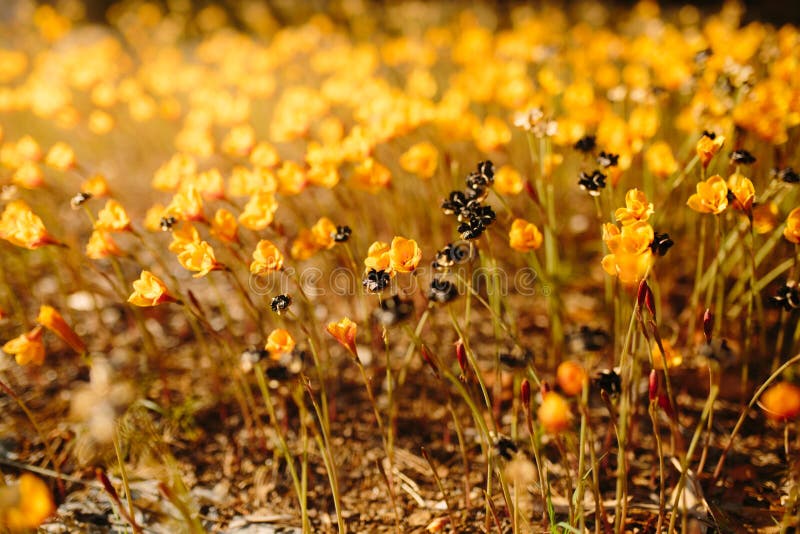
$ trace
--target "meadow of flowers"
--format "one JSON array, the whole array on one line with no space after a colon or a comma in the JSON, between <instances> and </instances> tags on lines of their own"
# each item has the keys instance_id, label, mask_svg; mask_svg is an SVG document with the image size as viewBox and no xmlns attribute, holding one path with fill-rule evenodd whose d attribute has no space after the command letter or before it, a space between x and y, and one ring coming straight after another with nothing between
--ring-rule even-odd
<instances>
[{"instance_id":1,"label":"meadow of flowers","mask_svg":"<svg viewBox=\"0 0 800 534\"><path fill-rule=\"evenodd\" d=\"M594 3L521 5L341 0L320 11L302 2L123 0L109 8L104 24L89 23L82 0L4 0L0 13L0 531L271 532L280 527L299 532L794 532L800 522L800 377L800 269L800 127L800 33L795 26L748 22L736 1L710 11L643 0L628 10Z\"/></svg>"}]
</instances>

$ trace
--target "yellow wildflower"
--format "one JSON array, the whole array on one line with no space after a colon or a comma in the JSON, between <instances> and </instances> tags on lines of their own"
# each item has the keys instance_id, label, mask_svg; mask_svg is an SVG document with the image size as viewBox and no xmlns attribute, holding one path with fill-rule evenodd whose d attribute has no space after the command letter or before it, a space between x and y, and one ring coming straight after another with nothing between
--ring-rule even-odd
<instances>
[{"instance_id":1,"label":"yellow wildflower","mask_svg":"<svg viewBox=\"0 0 800 534\"><path fill-rule=\"evenodd\" d=\"M543 241L543 237L536 225L518 217L513 222L509 231L509 242L512 249L522 252L526 252L535 250L541 247Z\"/></svg>"},{"instance_id":2,"label":"yellow wildflower","mask_svg":"<svg viewBox=\"0 0 800 534\"><path fill-rule=\"evenodd\" d=\"M31 330L5 343L2 348L3 352L14 356L19 365L26 365L30 363L37 365L43 365L45 356L45 349L42 340L43 330L42 326L36 326Z\"/></svg>"},{"instance_id":3,"label":"yellow wildflower","mask_svg":"<svg viewBox=\"0 0 800 534\"><path fill-rule=\"evenodd\" d=\"M698 183L696 187L697 193L691 195L686 204L692 209L701 213L711 213L716 215L722 213L726 208L728 204L728 188L724 179L720 175L715 175L703 182Z\"/></svg>"}]
</instances>

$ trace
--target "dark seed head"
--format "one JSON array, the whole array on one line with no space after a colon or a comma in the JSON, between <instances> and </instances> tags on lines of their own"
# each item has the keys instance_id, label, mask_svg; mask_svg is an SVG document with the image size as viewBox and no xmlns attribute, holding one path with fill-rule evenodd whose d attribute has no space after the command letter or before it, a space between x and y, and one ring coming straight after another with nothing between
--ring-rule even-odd
<instances>
[{"instance_id":1,"label":"dark seed head","mask_svg":"<svg viewBox=\"0 0 800 534\"><path fill-rule=\"evenodd\" d=\"M778 289L777 293L769 299L772 303L782 307L788 312L800 307L800 292L795 282L789 281Z\"/></svg>"},{"instance_id":2,"label":"dark seed head","mask_svg":"<svg viewBox=\"0 0 800 534\"><path fill-rule=\"evenodd\" d=\"M494 445L499 455L508 460L512 458L514 453L518 452L518 448L514 442L508 436L499 435L495 436L495 440Z\"/></svg>"},{"instance_id":3,"label":"dark seed head","mask_svg":"<svg viewBox=\"0 0 800 534\"><path fill-rule=\"evenodd\" d=\"M747 165L752 164L756 162L756 158L749 152L745 150L739 150L733 151L730 155L730 159L732 163L737 164Z\"/></svg>"},{"instance_id":4,"label":"dark seed head","mask_svg":"<svg viewBox=\"0 0 800 534\"><path fill-rule=\"evenodd\" d=\"M413 301L402 299L399 295L395 295L389 298L381 300L380 307L374 310L373 315L378 323L384 326L393 326L407 319L413 312L414 308Z\"/></svg>"},{"instance_id":5,"label":"dark seed head","mask_svg":"<svg viewBox=\"0 0 800 534\"><path fill-rule=\"evenodd\" d=\"M374 293L382 291L387 288L391 280L390 274L383 270L377 271L374 269L370 269L370 270L362 281L363 286L370 292Z\"/></svg>"},{"instance_id":6,"label":"dark seed head","mask_svg":"<svg viewBox=\"0 0 800 534\"><path fill-rule=\"evenodd\" d=\"M573 148L581 152L588 153L594 150L596 146L596 137L593 135L586 135L580 139L574 144Z\"/></svg>"},{"instance_id":7,"label":"dark seed head","mask_svg":"<svg viewBox=\"0 0 800 534\"><path fill-rule=\"evenodd\" d=\"M93 197L90 193L80 192L70 199L70 204L73 209L77 209L90 199Z\"/></svg>"},{"instance_id":8,"label":"dark seed head","mask_svg":"<svg viewBox=\"0 0 800 534\"><path fill-rule=\"evenodd\" d=\"M600 371L594 380L598 388L610 396L618 394L621 392L621 376L613 369L607 370Z\"/></svg>"},{"instance_id":9,"label":"dark seed head","mask_svg":"<svg viewBox=\"0 0 800 534\"><path fill-rule=\"evenodd\" d=\"M494 182L494 175L495 171L493 162L489 160L485 160L478 163L477 168L478 173L485 177L488 183L490 184Z\"/></svg>"},{"instance_id":10,"label":"dark seed head","mask_svg":"<svg viewBox=\"0 0 800 534\"><path fill-rule=\"evenodd\" d=\"M611 153L607 153L602 150L596 160L598 164L604 168L606 168L618 165L619 155Z\"/></svg>"},{"instance_id":11,"label":"dark seed head","mask_svg":"<svg viewBox=\"0 0 800 534\"><path fill-rule=\"evenodd\" d=\"M347 242L350 238L352 231L350 227L345 225L346 226L337 226L336 230L333 236L334 241L338 243Z\"/></svg>"},{"instance_id":12,"label":"dark seed head","mask_svg":"<svg viewBox=\"0 0 800 534\"><path fill-rule=\"evenodd\" d=\"M664 256L667 252L674 244L668 233L662 233L654 232L654 239L651 245L651 249L653 253L659 256Z\"/></svg>"},{"instance_id":13,"label":"dark seed head","mask_svg":"<svg viewBox=\"0 0 800 534\"><path fill-rule=\"evenodd\" d=\"M598 170L594 170L591 174L581 171L578 184L583 190L588 191L591 196L599 196L601 190L605 188L606 184L606 175L602 173Z\"/></svg>"},{"instance_id":14,"label":"dark seed head","mask_svg":"<svg viewBox=\"0 0 800 534\"><path fill-rule=\"evenodd\" d=\"M290 296L286 294L280 294L272 299L270 306L273 312L280 314L288 309L292 305L292 300Z\"/></svg>"},{"instance_id":15,"label":"dark seed head","mask_svg":"<svg viewBox=\"0 0 800 534\"><path fill-rule=\"evenodd\" d=\"M800 182L800 176L794 171L792 167L787 167L783 169L773 169L772 173L774 177L787 183L792 183L792 184Z\"/></svg>"},{"instance_id":16,"label":"dark seed head","mask_svg":"<svg viewBox=\"0 0 800 534\"><path fill-rule=\"evenodd\" d=\"M166 232L171 231L173 227L177 221L174 216L169 216L165 217L162 217L160 221L160 227L162 231Z\"/></svg>"},{"instance_id":17,"label":"dark seed head","mask_svg":"<svg viewBox=\"0 0 800 534\"><path fill-rule=\"evenodd\" d=\"M428 298L434 302L445 303L452 301L458 296L458 289L452 282L436 276L431 282Z\"/></svg>"}]
</instances>

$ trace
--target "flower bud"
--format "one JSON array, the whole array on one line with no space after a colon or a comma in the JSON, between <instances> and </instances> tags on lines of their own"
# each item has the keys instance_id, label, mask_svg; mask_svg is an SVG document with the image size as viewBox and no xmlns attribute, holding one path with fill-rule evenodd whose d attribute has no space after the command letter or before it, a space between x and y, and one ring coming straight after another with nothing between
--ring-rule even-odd
<instances>
[{"instance_id":1,"label":"flower bud","mask_svg":"<svg viewBox=\"0 0 800 534\"><path fill-rule=\"evenodd\" d=\"M436 378L439 379L440 377L437 365L434 361L432 356L428 348L423 344L420 349L420 353L427 364L428 364Z\"/></svg>"},{"instance_id":2,"label":"flower bud","mask_svg":"<svg viewBox=\"0 0 800 534\"><path fill-rule=\"evenodd\" d=\"M520 396L523 408L527 415L530 411L530 407L531 391L530 383L527 379L523 379L521 385Z\"/></svg>"},{"instance_id":3,"label":"flower bud","mask_svg":"<svg viewBox=\"0 0 800 534\"><path fill-rule=\"evenodd\" d=\"M462 374L466 374L468 365L467 360L466 351L462 340L460 339L455 344L456 348L456 352L457 360L459 364Z\"/></svg>"},{"instance_id":4,"label":"flower bud","mask_svg":"<svg viewBox=\"0 0 800 534\"><path fill-rule=\"evenodd\" d=\"M707 343L711 343L712 338L712 334L714 322L714 316L710 309L706 309L703 316L703 329L705 337Z\"/></svg>"},{"instance_id":5,"label":"flower bud","mask_svg":"<svg viewBox=\"0 0 800 534\"><path fill-rule=\"evenodd\" d=\"M651 369L649 377L649 386L648 390L649 394L649 401L652 403L658 397L659 387L659 381L657 372L655 369Z\"/></svg>"}]
</instances>

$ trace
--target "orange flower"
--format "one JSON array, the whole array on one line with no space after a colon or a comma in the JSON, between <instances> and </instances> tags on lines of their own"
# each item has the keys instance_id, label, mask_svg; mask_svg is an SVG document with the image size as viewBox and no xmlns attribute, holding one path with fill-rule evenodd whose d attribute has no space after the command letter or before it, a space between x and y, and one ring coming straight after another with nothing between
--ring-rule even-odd
<instances>
[{"instance_id":1,"label":"orange flower","mask_svg":"<svg viewBox=\"0 0 800 534\"><path fill-rule=\"evenodd\" d=\"M196 241L185 244L180 250L177 257L180 264L189 271L195 271L194 278L198 278L206 275L210 272L216 270L222 270L226 267L217 261L212 247L205 241Z\"/></svg>"},{"instance_id":2,"label":"orange flower","mask_svg":"<svg viewBox=\"0 0 800 534\"><path fill-rule=\"evenodd\" d=\"M396 236L392 241L389 252L390 269L400 273L408 273L412 272L417 268L422 256L422 252L415 241L404 237Z\"/></svg>"},{"instance_id":3,"label":"orange flower","mask_svg":"<svg viewBox=\"0 0 800 534\"><path fill-rule=\"evenodd\" d=\"M401 155L399 161L401 168L407 172L414 174L424 179L429 179L434 175L438 165L438 150L432 143L425 141L413 145Z\"/></svg>"},{"instance_id":4,"label":"orange flower","mask_svg":"<svg viewBox=\"0 0 800 534\"><path fill-rule=\"evenodd\" d=\"M52 146L45 157L45 164L58 170L65 171L75 168L77 164L76 157L73 149L67 143L59 142Z\"/></svg>"},{"instance_id":5,"label":"orange flower","mask_svg":"<svg viewBox=\"0 0 800 534\"><path fill-rule=\"evenodd\" d=\"M755 198L755 193L753 183L749 179L737 172L730 176L727 183L728 190L733 194L733 199L732 204L734 208L747 213L751 212Z\"/></svg>"},{"instance_id":6,"label":"orange flower","mask_svg":"<svg viewBox=\"0 0 800 534\"><path fill-rule=\"evenodd\" d=\"M502 165L495 173L494 189L501 194L518 195L524 188L524 182L521 174L509 165Z\"/></svg>"},{"instance_id":7,"label":"orange flower","mask_svg":"<svg viewBox=\"0 0 800 534\"><path fill-rule=\"evenodd\" d=\"M701 213L711 213L716 215L722 213L726 208L728 204L728 188L724 179L720 175L715 175L703 182L698 183L696 187L697 193L691 195L686 204L692 209Z\"/></svg>"},{"instance_id":8,"label":"orange flower","mask_svg":"<svg viewBox=\"0 0 800 534\"><path fill-rule=\"evenodd\" d=\"M254 274L264 274L280 270L283 268L284 257L277 247L271 242L267 240L260 240L252 256L254 261L250 264L250 272Z\"/></svg>"},{"instance_id":9,"label":"orange flower","mask_svg":"<svg viewBox=\"0 0 800 534\"><path fill-rule=\"evenodd\" d=\"M86 352L86 348L84 343L74 331L66 322L61 314L54 308L48 305L42 305L36 320L38 323L54 333L80 355Z\"/></svg>"},{"instance_id":10,"label":"orange flower","mask_svg":"<svg viewBox=\"0 0 800 534\"><path fill-rule=\"evenodd\" d=\"M792 210L789 214L786 220L786 226L783 233L784 237L789 241L796 244L800 244L800 207L799 207Z\"/></svg>"},{"instance_id":11,"label":"orange flower","mask_svg":"<svg viewBox=\"0 0 800 534\"><path fill-rule=\"evenodd\" d=\"M45 181L43 172L38 163L29 161L25 161L13 172L12 181L13 184L26 189L36 189L44 185Z\"/></svg>"},{"instance_id":12,"label":"orange flower","mask_svg":"<svg viewBox=\"0 0 800 534\"><path fill-rule=\"evenodd\" d=\"M184 179L194 176L197 171L197 163L192 155L181 153L176 153L171 159L156 170L151 184L153 188L162 191L175 191Z\"/></svg>"},{"instance_id":13,"label":"orange flower","mask_svg":"<svg viewBox=\"0 0 800 534\"><path fill-rule=\"evenodd\" d=\"M128 231L132 229L130 218L124 208L116 200L109 199L104 207L98 214L97 220L95 221L94 228L98 230L110 232L121 232Z\"/></svg>"},{"instance_id":14,"label":"orange flower","mask_svg":"<svg viewBox=\"0 0 800 534\"><path fill-rule=\"evenodd\" d=\"M647 221L649 217L654 211L652 203L648 203L644 192L635 188L628 191L625 198L626 204L626 208L618 208L615 213L615 219L624 226L631 224L637 221Z\"/></svg>"},{"instance_id":15,"label":"orange flower","mask_svg":"<svg viewBox=\"0 0 800 534\"><path fill-rule=\"evenodd\" d=\"M332 164L317 164L310 167L307 172L307 176L309 183L323 188L331 189L338 184L340 179L339 172L336 166Z\"/></svg>"},{"instance_id":16,"label":"orange flower","mask_svg":"<svg viewBox=\"0 0 800 534\"><path fill-rule=\"evenodd\" d=\"M756 233L760 235L765 234L773 230L778 225L778 206L773 202L767 202L767 203L755 205L753 209L753 226Z\"/></svg>"},{"instance_id":17,"label":"orange flower","mask_svg":"<svg viewBox=\"0 0 800 534\"><path fill-rule=\"evenodd\" d=\"M385 242L375 241L370 246L368 250L368 255L364 262L367 271L373 269L377 271L389 271L391 262L390 255L391 246Z\"/></svg>"},{"instance_id":18,"label":"orange flower","mask_svg":"<svg viewBox=\"0 0 800 534\"><path fill-rule=\"evenodd\" d=\"M609 275L618 276L621 282L626 285L636 284L645 274L652 265L652 253L650 246L654 238L654 232L651 226L643 221L637 221L621 228L609 223L604 225L604 240L609 249L610 253L603 258L602 267Z\"/></svg>"},{"instance_id":19,"label":"orange flower","mask_svg":"<svg viewBox=\"0 0 800 534\"><path fill-rule=\"evenodd\" d=\"M582 390L587 380L587 373L580 363L573 361L564 361L558 366L556 374L556 380L561 389L566 395L573 396L579 394Z\"/></svg>"},{"instance_id":20,"label":"orange flower","mask_svg":"<svg viewBox=\"0 0 800 534\"><path fill-rule=\"evenodd\" d=\"M104 259L110 256L123 256L124 254L114 241L110 233L102 230L94 230L92 233L86 246L86 254L88 258L96 260Z\"/></svg>"},{"instance_id":21,"label":"orange flower","mask_svg":"<svg viewBox=\"0 0 800 534\"><path fill-rule=\"evenodd\" d=\"M490 152L498 149L512 140L511 132L504 120L494 116L490 116L485 119L482 125L477 126L473 132L473 138L478 149L484 152Z\"/></svg>"},{"instance_id":22,"label":"orange flower","mask_svg":"<svg viewBox=\"0 0 800 534\"><path fill-rule=\"evenodd\" d=\"M193 184L189 184L186 189L175 194L172 200L165 210L165 215L174 216L177 220L192 221L205 221L203 209L203 200L201 194Z\"/></svg>"},{"instance_id":23,"label":"orange flower","mask_svg":"<svg viewBox=\"0 0 800 534\"><path fill-rule=\"evenodd\" d=\"M659 178L665 178L678 171L678 164L674 157L670 147L665 141L655 141L646 151L644 157L646 165L652 174Z\"/></svg>"},{"instance_id":24,"label":"orange flower","mask_svg":"<svg viewBox=\"0 0 800 534\"><path fill-rule=\"evenodd\" d=\"M254 193L244 208L238 219L240 224L249 229L259 231L268 227L272 222L278 206L273 193L267 190L262 189Z\"/></svg>"},{"instance_id":25,"label":"orange flower","mask_svg":"<svg viewBox=\"0 0 800 534\"><path fill-rule=\"evenodd\" d=\"M683 360L681 353L676 350L669 341L663 339L662 344L666 357L666 361L668 368L672 368L680 366ZM662 353L657 344L654 344L651 351L653 362L653 368L659 370L664 369L664 363L665 359L662 357Z\"/></svg>"},{"instance_id":26,"label":"orange flower","mask_svg":"<svg viewBox=\"0 0 800 534\"><path fill-rule=\"evenodd\" d=\"M232 156L236 156L243 157L248 155L252 151L255 144L255 130L250 124L244 124L232 127L224 138L221 144L221 149L223 153Z\"/></svg>"},{"instance_id":27,"label":"orange flower","mask_svg":"<svg viewBox=\"0 0 800 534\"><path fill-rule=\"evenodd\" d=\"M569 428L572 418L572 414L568 403L562 396L557 393L550 391L545 394L539 407L537 413L538 419L545 431L552 434L557 434Z\"/></svg>"},{"instance_id":28,"label":"orange flower","mask_svg":"<svg viewBox=\"0 0 800 534\"><path fill-rule=\"evenodd\" d=\"M177 229L173 230L172 235L173 239L168 248L172 253L179 254L189 243L195 243L200 241L199 233L191 223L185 222Z\"/></svg>"},{"instance_id":29,"label":"orange flower","mask_svg":"<svg viewBox=\"0 0 800 534\"><path fill-rule=\"evenodd\" d=\"M543 241L543 237L536 225L518 217L513 222L509 231L509 242L512 249L522 252L526 252L536 250L541 247Z\"/></svg>"},{"instance_id":30,"label":"orange flower","mask_svg":"<svg viewBox=\"0 0 800 534\"><path fill-rule=\"evenodd\" d=\"M223 177L218 169L213 168L196 175L189 183L193 184L204 199L213 200L225 199L225 186Z\"/></svg>"},{"instance_id":31,"label":"orange flower","mask_svg":"<svg viewBox=\"0 0 800 534\"><path fill-rule=\"evenodd\" d=\"M162 204L156 203L147 210L145 215L144 226L149 232L157 232L161 231L161 220L166 214L166 207Z\"/></svg>"},{"instance_id":32,"label":"orange flower","mask_svg":"<svg viewBox=\"0 0 800 534\"><path fill-rule=\"evenodd\" d=\"M719 151L724 143L725 137L721 135L710 134L704 133L698 141L696 147L696 152L704 168L707 168L710 162Z\"/></svg>"},{"instance_id":33,"label":"orange flower","mask_svg":"<svg viewBox=\"0 0 800 534\"><path fill-rule=\"evenodd\" d=\"M302 229L295 240L293 241L290 253L292 258L299 260L305 260L313 256L319 249L314 235L309 229Z\"/></svg>"},{"instance_id":34,"label":"orange flower","mask_svg":"<svg viewBox=\"0 0 800 534\"><path fill-rule=\"evenodd\" d=\"M294 339L288 331L284 329L275 329L269 334L265 348L273 359L278 359L283 354L292 352L295 347L296 343Z\"/></svg>"},{"instance_id":35,"label":"orange flower","mask_svg":"<svg viewBox=\"0 0 800 534\"><path fill-rule=\"evenodd\" d=\"M291 161L285 161L277 171L276 173L279 185L279 193L286 195L296 195L303 191L307 184L307 177L303 168L295 162Z\"/></svg>"},{"instance_id":36,"label":"orange flower","mask_svg":"<svg viewBox=\"0 0 800 534\"><path fill-rule=\"evenodd\" d=\"M213 236L226 243L233 243L238 242L237 230L238 231L236 218L233 213L223 208L219 208L215 214L211 222L211 227L210 231Z\"/></svg>"},{"instance_id":37,"label":"orange flower","mask_svg":"<svg viewBox=\"0 0 800 534\"><path fill-rule=\"evenodd\" d=\"M355 342L357 331L357 326L353 321L346 317L337 322L330 322L327 327L327 332L331 335L343 346L347 349L355 359L357 356L357 350Z\"/></svg>"},{"instance_id":38,"label":"orange flower","mask_svg":"<svg viewBox=\"0 0 800 534\"><path fill-rule=\"evenodd\" d=\"M760 398L759 404L769 418L783 421L797 417L800 413L800 387L794 384L787 382L779 382L768 389Z\"/></svg>"},{"instance_id":39,"label":"orange flower","mask_svg":"<svg viewBox=\"0 0 800 534\"><path fill-rule=\"evenodd\" d=\"M128 302L134 305L142 307L147 307L156 306L165 302L177 302L176 298L169 294L165 285L159 278L147 270L141 272L139 279L133 282L134 292L128 297Z\"/></svg>"},{"instance_id":40,"label":"orange flower","mask_svg":"<svg viewBox=\"0 0 800 534\"><path fill-rule=\"evenodd\" d=\"M55 503L47 484L37 477L29 473L24 473L19 477L18 484L0 487L0 526L9 529L13 532L35 530L56 511Z\"/></svg>"},{"instance_id":41,"label":"orange flower","mask_svg":"<svg viewBox=\"0 0 800 534\"><path fill-rule=\"evenodd\" d=\"M108 184L104 176L100 174L96 174L86 180L81 185L81 191L89 194L94 198L102 198L108 196L110 193Z\"/></svg>"},{"instance_id":42,"label":"orange flower","mask_svg":"<svg viewBox=\"0 0 800 534\"><path fill-rule=\"evenodd\" d=\"M10 355L14 355L16 360L19 365L26 365L30 363L37 365L42 365L45 357L45 349L42 340L43 330L42 326L36 326L31 330L9 341L3 345L2 351Z\"/></svg>"},{"instance_id":43,"label":"orange flower","mask_svg":"<svg viewBox=\"0 0 800 534\"><path fill-rule=\"evenodd\" d=\"M391 173L388 168L382 165L372 158L369 157L365 159L354 168L352 178L354 186L358 188L374 194L389 186L391 182Z\"/></svg>"},{"instance_id":44,"label":"orange flower","mask_svg":"<svg viewBox=\"0 0 800 534\"><path fill-rule=\"evenodd\" d=\"M21 200L16 200L7 204L0 218L0 238L8 241L15 245L29 249L35 249L46 245L61 244L49 234L40 218L32 212L26 203Z\"/></svg>"},{"instance_id":45,"label":"orange flower","mask_svg":"<svg viewBox=\"0 0 800 534\"><path fill-rule=\"evenodd\" d=\"M262 141L255 145L250 153L249 161L256 167L264 167L271 168L277 166L280 161L279 155L276 149L269 143Z\"/></svg>"},{"instance_id":46,"label":"orange flower","mask_svg":"<svg viewBox=\"0 0 800 534\"><path fill-rule=\"evenodd\" d=\"M325 217L321 217L312 227L311 230L314 242L319 249L331 249L336 243L334 239L334 236L337 230L336 225L329 219Z\"/></svg>"}]
</instances>

